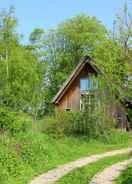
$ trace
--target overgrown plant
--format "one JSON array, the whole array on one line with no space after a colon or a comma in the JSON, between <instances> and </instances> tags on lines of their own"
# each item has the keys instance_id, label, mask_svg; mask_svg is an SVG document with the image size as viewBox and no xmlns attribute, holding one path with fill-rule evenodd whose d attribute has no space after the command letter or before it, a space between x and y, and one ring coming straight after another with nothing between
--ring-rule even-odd
<instances>
[{"instance_id":1,"label":"overgrown plant","mask_svg":"<svg viewBox=\"0 0 132 184\"><path fill-rule=\"evenodd\" d=\"M81 99L82 103L82 108L80 112L62 112L58 111L52 116L45 119L43 125L43 132L47 132L53 135L59 137L57 136L61 137L65 135L79 135L86 136L90 139L99 138L103 138L107 139L107 138L111 132L112 129L115 128L115 120L113 114L116 108L116 101L114 96L108 88L106 83L101 76L97 78L93 79L93 83L94 83L96 84L96 88L92 91L88 91L84 94L83 95L83 99ZM97 86L97 81L95 82L95 80L100 81Z\"/></svg>"},{"instance_id":2,"label":"overgrown plant","mask_svg":"<svg viewBox=\"0 0 132 184\"><path fill-rule=\"evenodd\" d=\"M85 134L86 135L90 138L95 138L103 136L103 137L107 138L107 136L110 132L113 127L114 129L115 121L113 116L112 115L111 105L113 109L115 107L114 100L115 100L113 95L112 95L110 90L107 87L106 81L102 79L104 78L99 77L97 80L99 81L98 85L98 89L93 90L86 93L83 98L84 98L83 104L84 108L82 110L81 115L80 128L80 132ZM108 95L109 93L109 97L108 99Z\"/></svg>"},{"instance_id":3,"label":"overgrown plant","mask_svg":"<svg viewBox=\"0 0 132 184\"><path fill-rule=\"evenodd\" d=\"M27 115L23 113L14 112L9 109L5 107L0 107L0 133L4 133L7 132L12 134L13 135L14 135L20 132L26 132L32 128L32 122L31 118Z\"/></svg>"}]
</instances>

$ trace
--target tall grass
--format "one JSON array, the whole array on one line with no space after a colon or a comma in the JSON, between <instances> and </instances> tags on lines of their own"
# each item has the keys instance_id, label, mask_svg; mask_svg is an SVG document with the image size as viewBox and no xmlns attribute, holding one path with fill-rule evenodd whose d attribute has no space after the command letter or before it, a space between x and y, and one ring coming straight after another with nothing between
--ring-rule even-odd
<instances>
[{"instance_id":1,"label":"tall grass","mask_svg":"<svg viewBox=\"0 0 132 184\"><path fill-rule=\"evenodd\" d=\"M56 114L55 116L47 117L42 120L32 123L32 119L22 114L10 113L9 111L7 114L1 110L1 114L2 114L0 122L1 130L4 124L4 131L1 131L0 138L0 184L27 184L34 176L47 171L60 165L82 157L97 153L104 152L109 150L121 148L126 147L132 145L131 138L132 138L129 134L118 131L111 131L111 134L107 135L109 141L104 141L103 136L95 137L89 137L86 133L78 131L82 125L80 120L80 116L76 113L66 113ZM4 120L2 119L4 116ZM7 124L10 123L10 125Z\"/></svg>"}]
</instances>

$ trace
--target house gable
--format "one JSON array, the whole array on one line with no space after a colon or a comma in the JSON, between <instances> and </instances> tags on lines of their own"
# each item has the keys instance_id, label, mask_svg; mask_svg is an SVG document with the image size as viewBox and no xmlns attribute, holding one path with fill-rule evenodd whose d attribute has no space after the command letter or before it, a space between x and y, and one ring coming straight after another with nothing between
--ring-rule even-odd
<instances>
[{"instance_id":1,"label":"house gable","mask_svg":"<svg viewBox=\"0 0 132 184\"><path fill-rule=\"evenodd\" d=\"M55 97L54 96L53 102L55 105L59 105L63 108L61 109L65 109L65 106L69 106L69 107L73 105L72 109L79 109L80 103L80 78L84 78L91 74L95 74L96 75L101 72L99 70L93 63L93 62L89 56L85 56L78 65L72 73L68 79L63 85ZM69 104L71 103L72 105Z\"/></svg>"}]
</instances>

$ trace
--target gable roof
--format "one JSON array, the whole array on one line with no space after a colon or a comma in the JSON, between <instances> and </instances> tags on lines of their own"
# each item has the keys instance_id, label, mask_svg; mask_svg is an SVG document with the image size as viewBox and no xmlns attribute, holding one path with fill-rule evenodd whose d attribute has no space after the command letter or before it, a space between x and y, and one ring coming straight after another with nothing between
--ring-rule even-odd
<instances>
[{"instance_id":1,"label":"gable roof","mask_svg":"<svg viewBox=\"0 0 132 184\"><path fill-rule=\"evenodd\" d=\"M81 61L73 71L69 77L64 83L63 85L58 92L54 98L53 97L52 103L57 104L58 104L61 99L67 91L69 87L72 83L77 77L80 73L86 64L87 62L89 66L97 73L101 73L99 69L97 67L93 62L91 58L89 56L85 56Z\"/></svg>"}]
</instances>

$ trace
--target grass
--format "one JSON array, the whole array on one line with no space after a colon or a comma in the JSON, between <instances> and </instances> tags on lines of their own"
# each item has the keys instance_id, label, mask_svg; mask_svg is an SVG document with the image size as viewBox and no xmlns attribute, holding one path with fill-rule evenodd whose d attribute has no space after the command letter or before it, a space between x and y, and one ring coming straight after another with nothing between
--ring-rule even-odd
<instances>
[{"instance_id":1,"label":"grass","mask_svg":"<svg viewBox=\"0 0 132 184\"><path fill-rule=\"evenodd\" d=\"M122 173L119 178L115 181L115 184L132 184L132 165L129 165L127 169L124 171Z\"/></svg>"},{"instance_id":2,"label":"grass","mask_svg":"<svg viewBox=\"0 0 132 184\"><path fill-rule=\"evenodd\" d=\"M34 131L30 131L27 133L20 133L15 136L10 136L5 134L0 136L0 184L27 184L33 177L63 164L80 158L86 156L111 150L127 147L131 146L131 136L128 134L119 132L115 132L113 137L112 135L109 143L105 143L101 141L93 140L89 141L86 137L65 137L58 139L56 139L46 134L40 132Z\"/></svg>"},{"instance_id":3,"label":"grass","mask_svg":"<svg viewBox=\"0 0 132 184\"><path fill-rule=\"evenodd\" d=\"M101 171L108 166L109 166L117 162L128 159L131 156L127 155L117 155L119 156L109 157L105 158L98 161L89 165L83 167L75 170L61 178L58 182L55 183L57 184L88 184L91 180L96 174L97 173Z\"/></svg>"}]
</instances>

